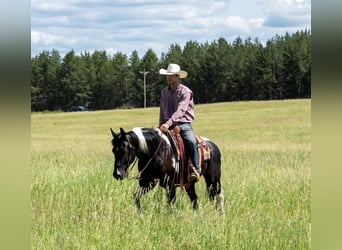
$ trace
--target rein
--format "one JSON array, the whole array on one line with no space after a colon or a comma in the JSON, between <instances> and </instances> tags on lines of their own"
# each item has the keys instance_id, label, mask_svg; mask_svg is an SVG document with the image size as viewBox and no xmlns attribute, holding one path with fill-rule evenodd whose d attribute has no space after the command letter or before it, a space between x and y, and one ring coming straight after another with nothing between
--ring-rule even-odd
<instances>
[{"instance_id":1,"label":"rein","mask_svg":"<svg viewBox=\"0 0 342 250\"><path fill-rule=\"evenodd\" d=\"M155 152L151 158L149 160L141 171L139 171L139 173L136 177L132 177L138 180L140 179L141 175L146 169L151 162L156 156L160 149L162 142L162 138L160 135L160 140L157 148ZM132 169L134 165L137 160L137 156L134 161L134 163L131 168Z\"/></svg>"},{"instance_id":2,"label":"rein","mask_svg":"<svg viewBox=\"0 0 342 250\"><path fill-rule=\"evenodd\" d=\"M130 170L129 168L129 172L132 170L137 160L137 157L135 157L135 159L131 165Z\"/></svg>"}]
</instances>

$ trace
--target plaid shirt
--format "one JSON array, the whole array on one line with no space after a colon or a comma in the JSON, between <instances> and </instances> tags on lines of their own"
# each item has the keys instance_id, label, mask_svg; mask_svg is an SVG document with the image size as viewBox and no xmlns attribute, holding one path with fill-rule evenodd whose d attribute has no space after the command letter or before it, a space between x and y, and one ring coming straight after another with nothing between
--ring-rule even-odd
<instances>
[{"instance_id":1,"label":"plaid shirt","mask_svg":"<svg viewBox=\"0 0 342 250\"><path fill-rule=\"evenodd\" d=\"M195 118L194 109L193 92L187 87L179 82L173 89L168 86L162 89L161 94L160 105L160 109L159 124L167 123L170 126L177 124L179 122L191 123Z\"/></svg>"}]
</instances>

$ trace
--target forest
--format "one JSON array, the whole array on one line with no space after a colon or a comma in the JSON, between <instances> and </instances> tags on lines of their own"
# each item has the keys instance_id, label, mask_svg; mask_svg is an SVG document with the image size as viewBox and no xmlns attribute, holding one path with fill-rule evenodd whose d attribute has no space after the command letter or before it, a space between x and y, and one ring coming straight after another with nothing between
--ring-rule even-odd
<instances>
[{"instance_id":1,"label":"forest","mask_svg":"<svg viewBox=\"0 0 342 250\"><path fill-rule=\"evenodd\" d=\"M31 58L31 111L68 111L71 106L78 105L84 106L91 110L99 110L121 108L134 108L159 106L160 91L167 84L164 76L159 75L159 68L167 68L169 63L176 63L180 65L182 70L188 71L188 78L181 79L183 83L193 90L195 103L207 103L254 100L265 100L307 98L311 98L311 33L307 30L281 35L277 35L267 41L264 45L256 39L249 38L244 40L238 36L231 44L224 37L210 42L202 43L195 41L187 41L183 47L178 44L171 44L167 52L161 54L159 58L151 47L141 58L135 50L128 56L121 52L111 55L104 50L97 50L93 52L84 51L78 55L72 49L63 58L57 50L44 51ZM144 71L146 79L146 104L144 90Z\"/></svg>"}]
</instances>

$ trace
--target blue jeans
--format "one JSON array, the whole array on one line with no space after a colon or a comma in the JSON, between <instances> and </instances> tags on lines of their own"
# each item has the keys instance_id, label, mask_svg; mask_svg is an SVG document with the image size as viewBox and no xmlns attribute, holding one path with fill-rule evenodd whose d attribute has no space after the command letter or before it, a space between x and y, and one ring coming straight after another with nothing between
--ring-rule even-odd
<instances>
[{"instance_id":1,"label":"blue jeans","mask_svg":"<svg viewBox=\"0 0 342 250\"><path fill-rule=\"evenodd\" d=\"M180 123L176 124L180 127L180 133L182 138L183 138L186 149L189 154L191 160L193 164L197 171L199 171L198 154L198 148L197 143L193 130L191 123Z\"/></svg>"}]
</instances>

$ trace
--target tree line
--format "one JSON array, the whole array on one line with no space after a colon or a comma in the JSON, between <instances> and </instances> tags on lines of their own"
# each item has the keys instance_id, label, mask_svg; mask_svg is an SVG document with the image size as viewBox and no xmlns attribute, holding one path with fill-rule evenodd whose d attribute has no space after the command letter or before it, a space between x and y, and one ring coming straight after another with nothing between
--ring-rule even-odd
<instances>
[{"instance_id":1,"label":"tree line","mask_svg":"<svg viewBox=\"0 0 342 250\"><path fill-rule=\"evenodd\" d=\"M119 52L110 56L106 51L97 50L91 53L86 51L78 55L72 50L62 58L58 50L44 51L31 58L31 111L58 110L66 110L73 105L83 105L92 110L137 107L144 107L144 71L149 71L146 75L146 107L159 106L160 91L166 84L165 77L159 75L159 68L166 68L169 63L178 63L182 69L188 72L188 77L181 81L193 90L195 103L206 103L251 100L261 100L307 98L311 98L311 34L310 30L307 30L281 36L277 35L262 45L257 38L253 40L249 38L244 40L238 37L230 44L223 38L202 44L195 41L187 41L183 48L177 44L171 44L167 52L158 57L151 48L140 58L136 50L129 55Z\"/></svg>"}]
</instances>

